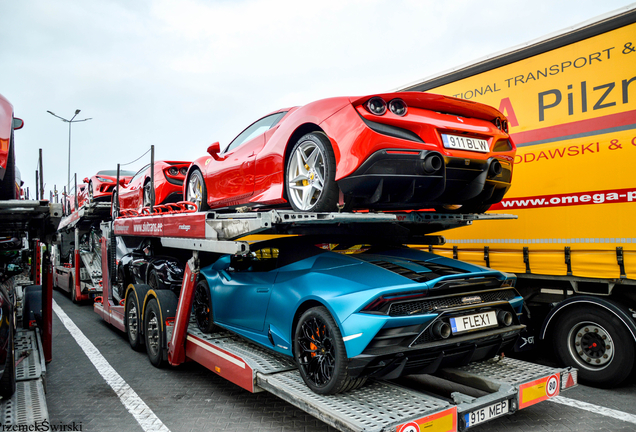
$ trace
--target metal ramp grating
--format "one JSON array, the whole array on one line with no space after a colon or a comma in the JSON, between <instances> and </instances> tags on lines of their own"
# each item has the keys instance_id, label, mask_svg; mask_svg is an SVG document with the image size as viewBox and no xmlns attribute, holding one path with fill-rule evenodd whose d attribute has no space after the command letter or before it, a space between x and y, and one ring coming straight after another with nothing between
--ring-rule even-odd
<instances>
[{"instance_id":1,"label":"metal ramp grating","mask_svg":"<svg viewBox=\"0 0 636 432\"><path fill-rule=\"evenodd\" d=\"M222 332L209 334L205 334L196 328L189 328L188 333L233 354L238 356L256 372L268 374L286 371L296 369L294 362L290 359L276 354L271 351L248 342L228 332Z\"/></svg>"},{"instance_id":2,"label":"metal ramp grating","mask_svg":"<svg viewBox=\"0 0 636 432\"><path fill-rule=\"evenodd\" d=\"M28 428L29 425L42 424L43 421L48 421L48 412L43 385L41 379L24 381L16 383L16 391L11 399L1 402L2 416L2 425L18 425Z\"/></svg>"},{"instance_id":3,"label":"metal ramp grating","mask_svg":"<svg viewBox=\"0 0 636 432\"><path fill-rule=\"evenodd\" d=\"M480 378L490 380L496 382L504 382L513 386L518 384L528 382L552 374L561 372L563 370L541 365L504 357L506 358L496 358L485 361L472 363L466 366L455 369L471 375L479 375Z\"/></svg>"},{"instance_id":4,"label":"metal ramp grating","mask_svg":"<svg viewBox=\"0 0 636 432\"><path fill-rule=\"evenodd\" d=\"M380 381L371 381L360 389L336 395L319 395L310 390L304 382L297 370L271 375L257 375L257 384L263 388L325 422L342 431L361 432L380 432L405 422L439 412L453 406L444 400L413 391L394 384Z\"/></svg>"},{"instance_id":5,"label":"metal ramp grating","mask_svg":"<svg viewBox=\"0 0 636 432\"><path fill-rule=\"evenodd\" d=\"M270 351L252 344L247 344L242 340L234 338L219 339L217 345L222 348L235 354L241 357L254 371L267 374L296 369L296 365L292 360L285 357L274 354Z\"/></svg>"},{"instance_id":6,"label":"metal ramp grating","mask_svg":"<svg viewBox=\"0 0 636 432\"><path fill-rule=\"evenodd\" d=\"M17 330L15 338L15 353L16 361L21 358L22 358L16 369L16 380L20 381L36 379L40 378L43 374L43 369L35 333L33 331Z\"/></svg>"}]
</instances>

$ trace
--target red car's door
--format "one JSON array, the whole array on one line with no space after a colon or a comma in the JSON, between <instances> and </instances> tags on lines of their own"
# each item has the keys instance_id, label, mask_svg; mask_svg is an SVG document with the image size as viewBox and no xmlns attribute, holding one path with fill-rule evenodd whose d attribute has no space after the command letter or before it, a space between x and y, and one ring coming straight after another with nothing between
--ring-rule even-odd
<instances>
[{"instance_id":1,"label":"red car's door","mask_svg":"<svg viewBox=\"0 0 636 432\"><path fill-rule=\"evenodd\" d=\"M234 149L231 149L222 155L223 160L218 161L213 159L208 166L208 171L211 175L212 181L208 188L208 201L211 205L216 206L231 202L240 203L253 194L254 190L254 167L255 155L262 147L264 143L263 136L261 135Z\"/></svg>"},{"instance_id":2,"label":"red car's door","mask_svg":"<svg viewBox=\"0 0 636 432\"><path fill-rule=\"evenodd\" d=\"M215 207L227 205L237 205L245 202L254 192L255 161L258 153L263 147L265 143L264 133L277 123L281 116L280 112L261 119L251 125L235 138L219 156L219 160L212 158L206 168L205 179L208 195L207 200L210 206Z\"/></svg>"}]
</instances>

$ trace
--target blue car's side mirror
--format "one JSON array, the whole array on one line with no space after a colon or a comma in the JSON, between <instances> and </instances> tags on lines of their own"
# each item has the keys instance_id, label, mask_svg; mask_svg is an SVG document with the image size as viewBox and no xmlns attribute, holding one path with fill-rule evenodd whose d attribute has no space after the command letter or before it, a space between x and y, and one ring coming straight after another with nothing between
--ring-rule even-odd
<instances>
[{"instance_id":1,"label":"blue car's side mirror","mask_svg":"<svg viewBox=\"0 0 636 432\"><path fill-rule=\"evenodd\" d=\"M217 260L212 266L213 269L218 271L227 269L230 265L231 261L231 256L229 255L224 255L217 259Z\"/></svg>"}]
</instances>

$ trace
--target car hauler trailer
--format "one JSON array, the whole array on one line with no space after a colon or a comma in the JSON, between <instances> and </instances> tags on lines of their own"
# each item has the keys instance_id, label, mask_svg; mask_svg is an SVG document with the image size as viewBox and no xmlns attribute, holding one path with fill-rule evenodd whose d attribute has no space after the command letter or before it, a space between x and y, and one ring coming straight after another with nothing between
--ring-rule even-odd
<instances>
[{"instance_id":1,"label":"car hauler trailer","mask_svg":"<svg viewBox=\"0 0 636 432\"><path fill-rule=\"evenodd\" d=\"M70 293L73 303L93 298L102 293L101 282L101 252L99 248L99 240L102 236L99 232L99 225L101 221L110 220L111 203L93 202L88 202L78 209L62 219L58 228L56 243L53 247L52 257L54 266L53 279L54 286Z\"/></svg>"},{"instance_id":2,"label":"car hauler trailer","mask_svg":"<svg viewBox=\"0 0 636 432\"><path fill-rule=\"evenodd\" d=\"M191 321L192 302L199 269L199 253L248 254L251 240L260 235L357 234L373 230L378 236L404 235L407 240L421 244L442 244L444 239L431 233L472 224L474 220L511 219L506 215L451 215L432 213L301 213L277 210L228 214L211 212L187 213L183 207L175 213L119 218L102 224L102 248L103 297L95 301L94 310L106 321L127 334L133 348L139 349L142 334L150 361L156 367L165 362L175 366L193 360L250 392L268 391L342 431L416 431L425 430L448 431L462 430L541 402L576 384L577 374L573 368L557 369L502 357L453 369L444 369L435 377L421 378L421 382L408 384L377 380L345 394L326 396L315 394L304 383L292 361L226 332L205 335ZM113 300L114 263L107 249L115 244L115 236L156 238L166 248L192 251L192 257L187 263L179 296L172 291L154 289L147 285L129 284L124 303ZM447 389L445 396L430 393L434 387ZM424 385L426 379L438 382Z\"/></svg>"},{"instance_id":3,"label":"car hauler trailer","mask_svg":"<svg viewBox=\"0 0 636 432\"><path fill-rule=\"evenodd\" d=\"M514 168L515 181L504 200L490 208L492 213L514 213L520 218L516 221L501 220L468 229L460 228L448 234L446 245L434 247L436 253L518 274L517 286L530 312L529 332L523 340L526 349L534 344L535 337L552 343L562 364L578 368L582 382L600 386L618 385L633 371L636 348L636 238L633 233L636 216L636 186L633 173L633 162L636 158L636 5L632 5L562 31L457 68L400 89L432 92L476 101L497 107L509 118L510 132L517 147Z\"/></svg>"},{"instance_id":4,"label":"car hauler trailer","mask_svg":"<svg viewBox=\"0 0 636 432\"><path fill-rule=\"evenodd\" d=\"M6 374L14 374L15 394L0 400L0 423L5 430L36 430L49 420L45 396L46 382L46 362L52 361L52 271L48 254L48 246L62 215L61 205L42 201L9 200L0 202L0 238L11 238L19 240L13 248L3 242L2 251L18 251L22 248L24 239L28 239L32 251L31 260L32 274L25 272L13 275L8 271L5 262L0 277L0 288L9 296L15 312L4 318L14 328L11 352L4 367L3 381L7 379ZM22 254L22 262L19 266L25 269L26 257Z\"/></svg>"}]
</instances>

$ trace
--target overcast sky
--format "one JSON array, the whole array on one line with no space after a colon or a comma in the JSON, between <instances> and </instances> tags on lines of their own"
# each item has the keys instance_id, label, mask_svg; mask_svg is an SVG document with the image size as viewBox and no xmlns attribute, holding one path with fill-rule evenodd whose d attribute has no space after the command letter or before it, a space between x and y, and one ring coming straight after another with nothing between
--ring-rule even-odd
<instances>
[{"instance_id":1,"label":"overcast sky","mask_svg":"<svg viewBox=\"0 0 636 432\"><path fill-rule=\"evenodd\" d=\"M72 126L71 173L77 173L78 180L134 160L155 144L156 159L192 160L205 154L207 146L216 141L225 144L256 118L279 108L306 104L316 99L344 95L361 95L388 91L501 50L515 46L629 5L633 0L537 0L533 1L493 0L389 0L249 1L231 0L0 0L0 92L13 104L16 117L24 119L26 127L16 132L16 163L33 198L38 149L43 148L45 197L56 184L60 192L67 179L68 125L47 113L47 109L70 120L76 109L82 109L76 119L93 118ZM136 170L149 162L149 156L125 168Z\"/></svg>"}]
</instances>

